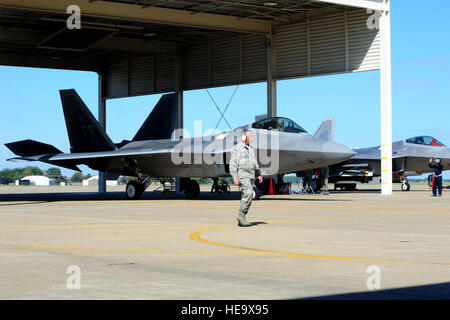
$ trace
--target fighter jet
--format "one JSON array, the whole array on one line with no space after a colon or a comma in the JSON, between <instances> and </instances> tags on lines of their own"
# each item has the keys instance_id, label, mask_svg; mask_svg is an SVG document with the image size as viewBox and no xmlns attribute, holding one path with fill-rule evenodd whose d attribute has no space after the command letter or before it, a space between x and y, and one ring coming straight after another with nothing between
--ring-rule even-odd
<instances>
[{"instance_id":1,"label":"fighter jet","mask_svg":"<svg viewBox=\"0 0 450 320\"><path fill-rule=\"evenodd\" d=\"M419 136L395 142L392 145L392 150L393 182L402 182L401 190L406 191L410 191L410 185L407 179L408 176L416 176L433 172L433 169L429 168L428 164L430 158L440 158L445 171L450 169L450 149L434 137L426 136ZM381 155L380 146L377 147L354 149L357 153L353 158L344 162L331 166L329 182L333 182L348 190L354 190L356 187L356 182L369 182L375 177L381 176Z\"/></svg>"},{"instance_id":2,"label":"fighter jet","mask_svg":"<svg viewBox=\"0 0 450 320\"><path fill-rule=\"evenodd\" d=\"M121 175L138 177L128 183L125 192L128 199L138 199L152 181L150 177L167 178L180 178L180 190L184 192L187 198L198 198L200 191L198 183L191 177L205 177L209 178L229 176L229 160L232 147L241 140L243 130L251 129L255 138L252 146L257 153L263 176L291 172L335 164L351 158L355 152L343 145L330 141L321 140L309 134L295 122L287 118L278 117L266 119L228 131L199 137L190 137L183 131L175 130L177 96L173 94L164 95L131 141L125 140L120 143L113 143L86 106L74 89L60 90L61 99L70 143L70 153L64 153L53 146L32 140L26 140L5 144L17 156L8 161L39 161L79 171L78 165L82 164L107 174L108 179L116 179Z\"/></svg>"}]
</instances>

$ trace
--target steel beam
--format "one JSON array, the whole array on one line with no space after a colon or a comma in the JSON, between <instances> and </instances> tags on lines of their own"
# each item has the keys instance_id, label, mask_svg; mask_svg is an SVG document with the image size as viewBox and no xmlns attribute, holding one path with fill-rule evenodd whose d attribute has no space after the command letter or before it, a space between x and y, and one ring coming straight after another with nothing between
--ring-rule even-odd
<instances>
[{"instance_id":1,"label":"steel beam","mask_svg":"<svg viewBox=\"0 0 450 320\"><path fill-rule=\"evenodd\" d=\"M6 53L0 53L0 65L30 67L45 68L62 69L71 70L94 71L98 70L100 67L93 62L87 62L84 60L65 58L61 57L57 55L53 56L47 56L36 54L28 54Z\"/></svg>"},{"instance_id":2,"label":"steel beam","mask_svg":"<svg viewBox=\"0 0 450 320\"><path fill-rule=\"evenodd\" d=\"M176 129L184 129L184 118L183 111L184 107L183 102L183 56L181 52L178 52L175 56L175 83L174 85L177 96L177 100L176 123ZM181 184L180 178L176 178L175 181L176 192L179 193L181 192L180 188Z\"/></svg>"},{"instance_id":3,"label":"steel beam","mask_svg":"<svg viewBox=\"0 0 450 320\"><path fill-rule=\"evenodd\" d=\"M276 89L277 87L276 82L273 78L275 62L274 44L272 39L267 39L267 117L275 117L277 114L277 100Z\"/></svg>"},{"instance_id":4,"label":"steel beam","mask_svg":"<svg viewBox=\"0 0 450 320\"><path fill-rule=\"evenodd\" d=\"M99 49L117 51L126 51L148 53L175 53L177 48L173 42L152 40L150 41L143 41L136 39L127 38L121 37L111 37L101 41L92 46L91 49Z\"/></svg>"},{"instance_id":5,"label":"steel beam","mask_svg":"<svg viewBox=\"0 0 450 320\"><path fill-rule=\"evenodd\" d=\"M380 11L385 11L385 12L389 11L389 7L384 0L382 0L379 2L372 1L366 0L310 0L314 2L319 2L328 4L332 4L345 6L363 8Z\"/></svg>"},{"instance_id":6,"label":"steel beam","mask_svg":"<svg viewBox=\"0 0 450 320\"><path fill-rule=\"evenodd\" d=\"M109 37L101 40L89 47L89 49L97 49L119 51L127 51L149 53L147 52L168 53L175 53L177 48L176 44L172 42L155 40L145 41L135 39L120 37ZM55 33L42 32L30 30L11 30L0 26L0 41L38 45Z\"/></svg>"},{"instance_id":7,"label":"steel beam","mask_svg":"<svg viewBox=\"0 0 450 320\"><path fill-rule=\"evenodd\" d=\"M67 8L71 5L76 5L80 7L81 11L81 17L88 16L129 20L155 23L212 29L240 32L266 34L270 33L271 26L271 22L256 19L235 17L217 14L205 13L197 13L193 15L191 11L154 7L144 7L134 4L114 2L83 0L23 0L19 1L15 0L1 0L0 7L26 9L60 13L66 13Z\"/></svg>"},{"instance_id":8,"label":"steel beam","mask_svg":"<svg viewBox=\"0 0 450 320\"><path fill-rule=\"evenodd\" d=\"M174 77L175 81L174 85L175 91L176 92L178 96L177 103L177 118L176 128L179 129L183 128L183 56L181 52L178 52L175 56L174 63L175 61L175 65L174 67L175 73Z\"/></svg>"},{"instance_id":9,"label":"steel beam","mask_svg":"<svg viewBox=\"0 0 450 320\"><path fill-rule=\"evenodd\" d=\"M391 43L390 20L390 11L381 12L380 23L380 44L381 48L380 79L381 111L381 173L382 195L392 195L392 181L393 177L392 172L392 89L391 66ZM389 5L389 0L385 0L387 5Z\"/></svg>"},{"instance_id":10,"label":"steel beam","mask_svg":"<svg viewBox=\"0 0 450 320\"><path fill-rule=\"evenodd\" d=\"M106 131L106 99L104 98L105 86L105 81L104 77L100 72L98 75L98 120L101 127ZM98 190L99 193L106 193L106 174L103 172L99 171Z\"/></svg>"}]
</instances>

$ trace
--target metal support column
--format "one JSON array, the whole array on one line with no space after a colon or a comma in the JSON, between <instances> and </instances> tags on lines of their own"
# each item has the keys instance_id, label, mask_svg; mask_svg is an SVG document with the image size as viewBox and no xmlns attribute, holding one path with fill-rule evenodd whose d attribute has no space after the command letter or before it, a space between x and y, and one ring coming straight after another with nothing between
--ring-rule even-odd
<instances>
[{"instance_id":1,"label":"metal support column","mask_svg":"<svg viewBox=\"0 0 450 320\"><path fill-rule=\"evenodd\" d=\"M275 117L277 114L277 97L276 93L277 91L276 80L273 80L274 66L275 57L273 39L271 38L267 38L267 117Z\"/></svg>"},{"instance_id":2,"label":"metal support column","mask_svg":"<svg viewBox=\"0 0 450 320\"><path fill-rule=\"evenodd\" d=\"M181 53L177 53L175 57L175 91L177 95L177 101L176 124L176 129L183 129L183 119L184 121L183 112L183 57ZM176 188L176 192L181 192L180 187L180 177L175 179Z\"/></svg>"},{"instance_id":3,"label":"metal support column","mask_svg":"<svg viewBox=\"0 0 450 320\"><path fill-rule=\"evenodd\" d=\"M381 11L380 20L381 59L380 74L381 113L381 190L382 195L392 195L392 110L392 90L391 67L391 43L390 20L390 4L389 0L383 0L383 2L386 6L386 10Z\"/></svg>"},{"instance_id":4,"label":"metal support column","mask_svg":"<svg viewBox=\"0 0 450 320\"><path fill-rule=\"evenodd\" d=\"M178 129L182 129L183 127L183 118L184 120L183 113L183 106L184 108L183 101L183 90L181 90L176 92L177 94L177 117L176 128Z\"/></svg>"},{"instance_id":5,"label":"metal support column","mask_svg":"<svg viewBox=\"0 0 450 320\"><path fill-rule=\"evenodd\" d=\"M98 120L101 127L106 131L106 99L104 98L105 88L105 81L104 77L100 72L98 75ZM99 193L106 193L106 174L103 172L99 171L98 190Z\"/></svg>"}]
</instances>

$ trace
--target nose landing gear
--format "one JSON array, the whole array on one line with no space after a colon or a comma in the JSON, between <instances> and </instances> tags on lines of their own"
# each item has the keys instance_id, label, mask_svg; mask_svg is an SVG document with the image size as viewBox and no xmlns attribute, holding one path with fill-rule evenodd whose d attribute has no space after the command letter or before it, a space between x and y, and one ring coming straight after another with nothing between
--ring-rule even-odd
<instances>
[{"instance_id":1,"label":"nose landing gear","mask_svg":"<svg viewBox=\"0 0 450 320\"><path fill-rule=\"evenodd\" d=\"M402 181L402 183L401 190L407 192L405 191L410 191L410 185L406 178L405 177Z\"/></svg>"}]
</instances>

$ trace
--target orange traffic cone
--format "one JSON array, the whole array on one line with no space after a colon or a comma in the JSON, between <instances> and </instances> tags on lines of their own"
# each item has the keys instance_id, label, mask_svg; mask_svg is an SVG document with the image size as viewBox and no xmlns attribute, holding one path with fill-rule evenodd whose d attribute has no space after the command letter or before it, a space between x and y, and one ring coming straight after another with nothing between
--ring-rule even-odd
<instances>
[{"instance_id":1,"label":"orange traffic cone","mask_svg":"<svg viewBox=\"0 0 450 320\"><path fill-rule=\"evenodd\" d=\"M269 195L274 195L273 186L273 180L271 176L270 180L269 193Z\"/></svg>"}]
</instances>

